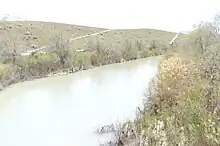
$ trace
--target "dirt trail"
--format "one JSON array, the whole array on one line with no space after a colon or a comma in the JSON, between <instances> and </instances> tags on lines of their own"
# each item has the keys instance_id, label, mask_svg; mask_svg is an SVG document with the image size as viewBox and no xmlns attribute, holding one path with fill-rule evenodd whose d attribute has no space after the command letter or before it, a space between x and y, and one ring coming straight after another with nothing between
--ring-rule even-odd
<instances>
[{"instance_id":1,"label":"dirt trail","mask_svg":"<svg viewBox=\"0 0 220 146\"><path fill-rule=\"evenodd\" d=\"M81 36L80 36L66 40L66 43L68 41L72 42L72 41L84 38L92 36L94 36L104 33L111 31L113 30L108 30L110 29L99 32L94 33ZM37 52L44 49L53 46L51 45L49 46L43 46L37 49L25 52L26 53L21 53L21 56L26 56L30 55L35 52Z\"/></svg>"}]
</instances>

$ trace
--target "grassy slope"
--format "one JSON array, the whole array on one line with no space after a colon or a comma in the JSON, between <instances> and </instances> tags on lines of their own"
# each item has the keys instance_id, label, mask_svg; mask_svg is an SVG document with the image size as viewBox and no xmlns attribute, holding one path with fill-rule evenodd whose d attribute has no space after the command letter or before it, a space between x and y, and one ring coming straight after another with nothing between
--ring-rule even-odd
<instances>
[{"instance_id":1,"label":"grassy slope","mask_svg":"<svg viewBox=\"0 0 220 146\"><path fill-rule=\"evenodd\" d=\"M5 48L6 45L9 48L16 48L16 51L21 52L26 52L27 48L28 48L33 44L40 46L48 45L53 44L56 36L60 36L62 34L63 39L66 40L70 38L74 38L75 37L102 31L106 29L100 28L96 28L81 26L65 24L57 23L43 22L20 21L16 22L0 22L0 45L1 43L0 49ZM114 30L110 32L105 33L102 35L93 36L76 40L70 44L74 48L79 48L87 46L87 47L98 40L103 44L107 46L121 47L124 43L126 39L131 40L140 40L144 42L144 44L149 44L154 40L160 44L167 45L172 38L176 34L168 32L158 30L146 29L130 29L132 30L126 29L128 30ZM32 34L26 35L27 31Z\"/></svg>"},{"instance_id":2,"label":"grassy slope","mask_svg":"<svg viewBox=\"0 0 220 146\"><path fill-rule=\"evenodd\" d=\"M73 44L74 47L79 48L84 46L84 44L88 44L89 45L94 42L98 41L106 46L112 46L110 47L120 48L123 46L124 46L126 40L132 41L133 42L138 41L142 41L142 43L148 45L152 43L152 41L157 41L155 42L159 45L167 46L168 45L170 40L175 36L175 33L168 32L159 30L147 29L124 29L126 30L121 29L119 30L113 30L102 35L92 36L94 37L89 37L74 41ZM179 39L178 38L177 43L183 40L185 35L180 35L181 39Z\"/></svg>"},{"instance_id":3,"label":"grassy slope","mask_svg":"<svg viewBox=\"0 0 220 146\"><path fill-rule=\"evenodd\" d=\"M48 45L54 43L54 40L56 36L60 36L62 32L63 39L67 40L66 39L79 36L84 35L91 33L98 32L103 30L105 29L97 28L93 28L74 25L62 24L58 23L40 22L19 21L17 22L1 22L0 25L0 43L4 45L3 48L5 43L7 45L11 48L16 47L16 50L20 52L26 51L26 48L32 44L37 44L35 45L41 46ZM32 34L26 34L27 32L28 31Z\"/></svg>"},{"instance_id":4,"label":"grassy slope","mask_svg":"<svg viewBox=\"0 0 220 146\"><path fill-rule=\"evenodd\" d=\"M107 29L102 28L98 28L66 24L45 22L21 21L8 21L6 22L0 22L0 54L4 50L8 50L12 51L14 48L18 53L25 52L30 49L31 49L30 45L33 44L40 46L38 47L47 46L56 43L56 37L62 35L64 41L65 40L70 39L79 36L100 32ZM147 29L122 29L118 30L113 30L100 35L92 36L75 40L69 44L69 47L75 49L89 47L96 47L97 41L99 41L101 45L101 48L113 47L117 49L124 49L126 46L126 40L128 40L134 44L132 47L138 47L134 43L138 41L142 43L142 48L149 48L150 44L154 41L156 41L156 44L160 46L168 46L169 42L175 35L175 33L168 32L159 30ZM180 36L175 43L181 43L184 39L185 34ZM11 64L4 64L0 63L1 70L10 65ZM28 30L32 34L26 34ZM35 36L38 39L34 39Z\"/></svg>"}]
</instances>

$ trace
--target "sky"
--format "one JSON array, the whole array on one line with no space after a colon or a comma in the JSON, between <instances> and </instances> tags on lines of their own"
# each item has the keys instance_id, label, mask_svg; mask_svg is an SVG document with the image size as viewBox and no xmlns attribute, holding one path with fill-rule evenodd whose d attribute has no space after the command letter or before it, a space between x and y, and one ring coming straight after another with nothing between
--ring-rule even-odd
<instances>
[{"instance_id":1,"label":"sky","mask_svg":"<svg viewBox=\"0 0 220 146\"><path fill-rule=\"evenodd\" d=\"M188 31L192 30L194 24L196 24L203 20L207 20L212 18L220 9L220 0L2 0L0 7L0 13L6 13L15 16L19 16L24 19L28 20L41 21L57 22L73 24L107 28L111 29L144 28L151 28L164 30L178 32Z\"/></svg>"}]
</instances>

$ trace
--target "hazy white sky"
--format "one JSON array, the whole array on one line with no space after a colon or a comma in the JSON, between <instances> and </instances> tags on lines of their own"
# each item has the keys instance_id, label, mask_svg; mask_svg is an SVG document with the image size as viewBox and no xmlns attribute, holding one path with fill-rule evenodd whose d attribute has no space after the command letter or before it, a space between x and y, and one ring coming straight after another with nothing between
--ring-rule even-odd
<instances>
[{"instance_id":1,"label":"hazy white sky","mask_svg":"<svg viewBox=\"0 0 220 146\"><path fill-rule=\"evenodd\" d=\"M0 11L2 13L8 13L14 15L20 16L26 19L31 20L51 21L84 25L100 27L111 28L151 28L167 30L172 31L186 31L191 29L193 25L204 19L211 18L220 8L220 0L1 0Z\"/></svg>"}]
</instances>

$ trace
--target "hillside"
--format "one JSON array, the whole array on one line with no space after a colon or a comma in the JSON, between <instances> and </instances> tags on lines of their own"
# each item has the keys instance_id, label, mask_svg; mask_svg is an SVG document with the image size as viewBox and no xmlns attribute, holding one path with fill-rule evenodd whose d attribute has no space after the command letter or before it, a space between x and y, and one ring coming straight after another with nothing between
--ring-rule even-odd
<instances>
[{"instance_id":1,"label":"hillside","mask_svg":"<svg viewBox=\"0 0 220 146\"><path fill-rule=\"evenodd\" d=\"M56 23L42 22L34 22L16 21L12 22L6 21L1 21L0 26L0 90L11 84L22 81L45 77L53 75L58 75L73 73L78 71L109 64L132 60L165 54L170 49L169 42L176 34L174 33L164 31L148 29L139 29L109 30L102 28L96 28L81 26ZM185 37L182 33L174 43L175 46L181 44Z\"/></svg>"},{"instance_id":2,"label":"hillside","mask_svg":"<svg viewBox=\"0 0 220 146\"><path fill-rule=\"evenodd\" d=\"M75 37L88 34L91 33L102 31L103 29L96 28L92 28L80 26L64 24L55 23L41 22L30 22L24 21L12 22L6 21L0 23L0 42L3 46L1 47L15 48L19 52L23 52L27 50L31 45L35 45L40 47L46 45L48 45L54 43L54 40L56 36L61 36L62 34L63 39L66 39Z\"/></svg>"},{"instance_id":3,"label":"hillside","mask_svg":"<svg viewBox=\"0 0 220 146\"><path fill-rule=\"evenodd\" d=\"M26 52L28 50L39 48L43 46L47 46L53 44L55 44L58 36L62 36L62 40L73 39L77 37L95 33L100 32L107 29L101 28L96 28L66 24L45 22L21 21L2 21L0 24L0 51L3 51L5 49L12 50L14 47L18 53ZM97 39L102 45L109 46L119 48L124 45L126 39L127 40L136 41L140 41L144 44L149 44L153 42L151 41L156 41L157 44L163 45L167 45L172 38L176 34L168 32L159 30L145 29L129 29L127 30L114 30L98 35L83 38L75 40L70 43L70 46L75 49L85 47L89 47L97 42Z\"/></svg>"}]
</instances>

